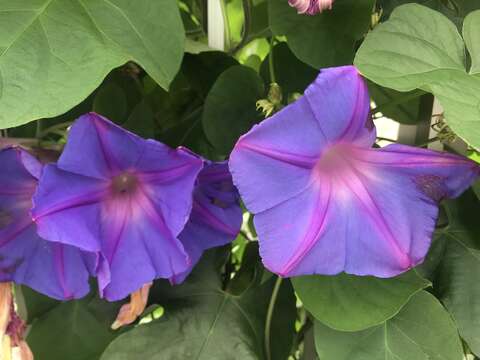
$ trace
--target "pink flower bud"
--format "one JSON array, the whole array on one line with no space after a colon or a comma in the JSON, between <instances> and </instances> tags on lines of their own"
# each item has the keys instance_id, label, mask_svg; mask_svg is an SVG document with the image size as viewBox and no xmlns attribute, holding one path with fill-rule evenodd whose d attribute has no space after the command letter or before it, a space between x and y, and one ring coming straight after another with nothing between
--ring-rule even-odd
<instances>
[{"instance_id":1,"label":"pink flower bud","mask_svg":"<svg viewBox=\"0 0 480 360\"><path fill-rule=\"evenodd\" d=\"M332 4L334 0L288 0L290 6L295 7L300 15L301 14L316 15L314 14L320 13L324 10L332 8Z\"/></svg>"}]
</instances>

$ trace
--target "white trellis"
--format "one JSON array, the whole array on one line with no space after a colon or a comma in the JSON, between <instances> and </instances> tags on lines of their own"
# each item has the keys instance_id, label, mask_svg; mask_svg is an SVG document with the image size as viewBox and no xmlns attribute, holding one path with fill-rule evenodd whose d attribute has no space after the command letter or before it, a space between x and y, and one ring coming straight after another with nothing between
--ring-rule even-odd
<instances>
[{"instance_id":1,"label":"white trellis","mask_svg":"<svg viewBox=\"0 0 480 360\"><path fill-rule=\"evenodd\" d=\"M207 8L208 30L208 43L209 47L219 50L224 50L225 44L225 26L222 5L221 0L208 0Z\"/></svg>"}]
</instances>

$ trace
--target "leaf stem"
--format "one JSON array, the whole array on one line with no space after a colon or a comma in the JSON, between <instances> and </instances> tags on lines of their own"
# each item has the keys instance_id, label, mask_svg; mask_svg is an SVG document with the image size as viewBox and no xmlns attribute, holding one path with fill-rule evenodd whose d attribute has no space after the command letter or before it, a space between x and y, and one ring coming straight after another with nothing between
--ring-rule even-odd
<instances>
[{"instance_id":1,"label":"leaf stem","mask_svg":"<svg viewBox=\"0 0 480 360\"><path fill-rule=\"evenodd\" d=\"M429 139L428 140L421 144L417 145L419 147L425 147L431 143L438 141L439 141L439 138L438 137L434 137Z\"/></svg>"},{"instance_id":2,"label":"leaf stem","mask_svg":"<svg viewBox=\"0 0 480 360\"><path fill-rule=\"evenodd\" d=\"M37 139L41 138L42 130L42 126L41 121L40 119L36 121L36 129L35 136Z\"/></svg>"},{"instance_id":3,"label":"leaf stem","mask_svg":"<svg viewBox=\"0 0 480 360\"><path fill-rule=\"evenodd\" d=\"M281 285L283 280L281 277L277 277L272 293L267 311L266 321L265 328L265 336L264 340L265 344L265 352L267 360L272 360L270 345L271 331L271 326L275 305Z\"/></svg>"}]
</instances>

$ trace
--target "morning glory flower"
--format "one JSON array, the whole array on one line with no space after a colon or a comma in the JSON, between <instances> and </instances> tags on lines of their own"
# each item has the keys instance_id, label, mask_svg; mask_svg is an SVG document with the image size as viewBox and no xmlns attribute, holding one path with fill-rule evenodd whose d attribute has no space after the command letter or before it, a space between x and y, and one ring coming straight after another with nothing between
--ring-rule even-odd
<instances>
[{"instance_id":1,"label":"morning glory flower","mask_svg":"<svg viewBox=\"0 0 480 360\"><path fill-rule=\"evenodd\" d=\"M182 243L191 260L190 266L184 271L171 277L169 282L176 284L183 282L196 264L204 251L210 248L224 245L232 241L239 233L242 221L242 211L239 204L239 195L232 181L227 162L216 163L205 160L205 165L197 178L193 194L193 205L189 220L184 229L179 235L179 239ZM112 326L114 330L134 322L143 312L147 304L149 292L152 282L131 294L129 303L122 306L116 319Z\"/></svg>"},{"instance_id":2,"label":"morning glory flower","mask_svg":"<svg viewBox=\"0 0 480 360\"><path fill-rule=\"evenodd\" d=\"M193 197L193 206L189 221L180 235L179 238L184 246L192 261L191 266L185 271L170 278L171 283L179 283L183 281L198 261L205 250L215 247L224 245L234 240L239 233L242 222L242 211L239 204L239 195L237 190L233 184L231 175L229 171L227 162L206 162L204 169L200 172L196 184Z\"/></svg>"},{"instance_id":3,"label":"morning glory flower","mask_svg":"<svg viewBox=\"0 0 480 360\"><path fill-rule=\"evenodd\" d=\"M255 214L254 220L260 243L260 252L265 266L273 272L285 277L310 274L336 274L343 271L350 274L391 277L401 273L422 262L429 248L438 212L438 201L460 195L480 173L478 166L468 159L451 154L395 144L381 149L371 148L376 138L376 132L369 114L369 98L366 85L354 66L323 69L316 81L307 88L303 97L253 128L250 132L240 138L231 155L230 168L234 181L248 209Z\"/></svg>"},{"instance_id":4,"label":"morning glory flower","mask_svg":"<svg viewBox=\"0 0 480 360\"><path fill-rule=\"evenodd\" d=\"M299 14L303 14L314 15L323 11L327 9L331 10L332 6L333 0L288 0L289 5L296 8Z\"/></svg>"},{"instance_id":5,"label":"morning glory flower","mask_svg":"<svg viewBox=\"0 0 480 360\"><path fill-rule=\"evenodd\" d=\"M26 151L18 147L10 147L0 151L0 162L2 169L0 173L0 282L12 281L20 284L24 284L50 297L63 300L82 297L88 293L89 289L88 279L89 275L84 257L79 250L73 247L47 241L38 236L36 226L31 217L32 197L37 187L38 180L42 171L42 164Z\"/></svg>"},{"instance_id":6,"label":"morning glory flower","mask_svg":"<svg viewBox=\"0 0 480 360\"><path fill-rule=\"evenodd\" d=\"M142 139L94 113L90 113L79 118L72 126L66 146L56 165L46 165L34 201L33 216L37 224L39 234L49 240L75 246L83 250L100 254L96 270L100 294L110 301L122 299L156 278L169 278L189 268L191 260L178 236L188 220L192 206L192 193L197 176L203 165L203 160L184 149L172 149L156 141Z\"/></svg>"}]
</instances>

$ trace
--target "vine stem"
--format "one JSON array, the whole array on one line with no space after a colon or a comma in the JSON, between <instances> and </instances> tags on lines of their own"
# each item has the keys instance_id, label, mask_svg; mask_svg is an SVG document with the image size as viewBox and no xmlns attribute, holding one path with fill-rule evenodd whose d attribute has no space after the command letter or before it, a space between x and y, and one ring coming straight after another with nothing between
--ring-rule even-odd
<instances>
[{"instance_id":1,"label":"vine stem","mask_svg":"<svg viewBox=\"0 0 480 360\"><path fill-rule=\"evenodd\" d=\"M272 293L267 311L266 321L265 328L265 339L264 337L266 360L272 360L271 353L270 345L271 331L271 325L275 306L283 279L281 277L277 277Z\"/></svg>"},{"instance_id":2,"label":"vine stem","mask_svg":"<svg viewBox=\"0 0 480 360\"><path fill-rule=\"evenodd\" d=\"M251 0L242 0L242 4L244 17L244 26L242 34L242 38L240 42L229 52L232 54L234 54L243 48L248 42L250 38L250 34L252 19L251 13L252 9L252 5Z\"/></svg>"},{"instance_id":3,"label":"vine stem","mask_svg":"<svg viewBox=\"0 0 480 360\"><path fill-rule=\"evenodd\" d=\"M272 35L272 37L270 40L270 52L268 56L269 60L269 64L270 80L271 83L276 83L276 80L274 68L274 56L273 52L274 44L274 38Z\"/></svg>"},{"instance_id":4,"label":"vine stem","mask_svg":"<svg viewBox=\"0 0 480 360\"><path fill-rule=\"evenodd\" d=\"M231 33L229 24L229 19L226 2L225 0L220 0L220 2L224 24L225 42L225 49L229 50L231 46Z\"/></svg>"},{"instance_id":5,"label":"vine stem","mask_svg":"<svg viewBox=\"0 0 480 360\"><path fill-rule=\"evenodd\" d=\"M38 129L38 133L37 133L36 137L40 139L44 137L50 133L55 131L60 130L64 128L67 128L73 124L73 121L67 121L49 127L45 129ZM37 124L41 121L40 120L36 122L38 123Z\"/></svg>"}]
</instances>

